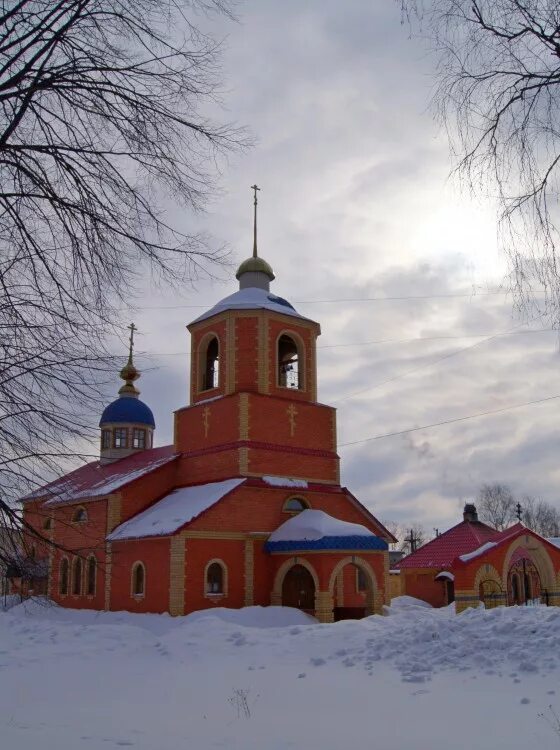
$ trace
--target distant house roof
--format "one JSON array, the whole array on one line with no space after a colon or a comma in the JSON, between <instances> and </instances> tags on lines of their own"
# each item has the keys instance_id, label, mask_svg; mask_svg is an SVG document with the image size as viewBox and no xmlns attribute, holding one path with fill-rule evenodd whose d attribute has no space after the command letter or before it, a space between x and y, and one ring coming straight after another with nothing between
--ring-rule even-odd
<instances>
[{"instance_id":1,"label":"distant house roof","mask_svg":"<svg viewBox=\"0 0 560 750\"><path fill-rule=\"evenodd\" d=\"M410 554L394 566L396 569L417 568L447 568L455 558L472 552L488 541L493 541L501 535L497 530L479 521L463 521L421 547L416 551Z\"/></svg>"},{"instance_id":2,"label":"distant house roof","mask_svg":"<svg viewBox=\"0 0 560 750\"><path fill-rule=\"evenodd\" d=\"M61 503L97 498L115 492L131 482L175 460L178 456L173 445L147 450L126 457L111 463L92 462L39 489L23 498L23 502L38 499L45 500L47 505L55 505Z\"/></svg>"},{"instance_id":3,"label":"distant house roof","mask_svg":"<svg viewBox=\"0 0 560 750\"><path fill-rule=\"evenodd\" d=\"M112 541L169 535L175 532L198 516L244 482L246 478L234 478L227 480L180 488L176 489L145 510L115 528L107 537L107 541Z\"/></svg>"}]
</instances>

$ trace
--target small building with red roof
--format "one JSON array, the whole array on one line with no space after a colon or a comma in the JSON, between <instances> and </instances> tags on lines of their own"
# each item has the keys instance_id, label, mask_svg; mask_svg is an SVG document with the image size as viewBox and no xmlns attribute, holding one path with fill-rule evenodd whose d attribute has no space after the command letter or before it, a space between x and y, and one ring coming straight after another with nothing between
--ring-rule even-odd
<instances>
[{"instance_id":1,"label":"small building with red roof","mask_svg":"<svg viewBox=\"0 0 560 750\"><path fill-rule=\"evenodd\" d=\"M560 550L558 546L518 523L503 531L499 531L479 521L476 506L467 503L464 510L463 521L403 558L395 567L400 576L400 589L402 593L426 601L436 608L454 603L457 612L483 602L486 607L506 605L541 603L560 606Z\"/></svg>"},{"instance_id":2,"label":"small building with red roof","mask_svg":"<svg viewBox=\"0 0 560 750\"><path fill-rule=\"evenodd\" d=\"M318 401L316 345L320 324L301 315L288 301L270 292L273 270L256 252L238 268L239 289L189 324L191 339L190 403L174 412L174 444L154 448L155 421L150 407L140 400L136 382L140 375L133 362L133 333L118 398L106 407L100 421L100 458L43 487L23 499L24 522L35 534L33 552L47 572L43 582L27 580L27 590L38 591L42 585L57 604L68 607L182 614L205 608L279 604L303 608L323 622L380 612L389 599L388 544L397 540L340 481L335 409Z\"/></svg>"}]
</instances>

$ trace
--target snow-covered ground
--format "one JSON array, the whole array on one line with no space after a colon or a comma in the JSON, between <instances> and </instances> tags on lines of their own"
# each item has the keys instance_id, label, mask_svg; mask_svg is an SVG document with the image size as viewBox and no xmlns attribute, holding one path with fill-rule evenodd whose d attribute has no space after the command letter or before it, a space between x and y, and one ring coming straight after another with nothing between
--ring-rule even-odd
<instances>
[{"instance_id":1,"label":"snow-covered ground","mask_svg":"<svg viewBox=\"0 0 560 750\"><path fill-rule=\"evenodd\" d=\"M0 747L9 750L104 750L113 747L131 747L144 750L315 750L363 749L470 750L560 749L560 736L553 730L554 710L560 714L560 608L500 608L489 611L470 610L456 617L450 610L433 610L403 597L383 616L322 626L298 611L279 608L253 608L196 613L186 618L66 610L30 602L0 613Z\"/></svg>"}]
</instances>

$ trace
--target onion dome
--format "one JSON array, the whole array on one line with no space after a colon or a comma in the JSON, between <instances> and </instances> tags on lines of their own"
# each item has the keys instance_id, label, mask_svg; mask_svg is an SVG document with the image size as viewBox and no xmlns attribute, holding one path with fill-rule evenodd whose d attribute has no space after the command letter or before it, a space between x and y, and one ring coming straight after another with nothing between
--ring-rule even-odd
<instances>
[{"instance_id":1,"label":"onion dome","mask_svg":"<svg viewBox=\"0 0 560 750\"><path fill-rule=\"evenodd\" d=\"M101 428L104 424L115 423L113 424L124 423L142 425L155 429L155 420L151 410L139 397L140 392L133 383L140 378L140 374L133 362L133 336L135 327L133 323L130 327L131 333L128 361L118 374L125 382L118 391L119 397L104 409L99 425Z\"/></svg>"},{"instance_id":2,"label":"onion dome","mask_svg":"<svg viewBox=\"0 0 560 750\"><path fill-rule=\"evenodd\" d=\"M153 414L150 408L136 396L121 396L107 406L103 412L99 425L110 423L126 423L143 424L150 427L155 428L155 422Z\"/></svg>"},{"instance_id":3,"label":"onion dome","mask_svg":"<svg viewBox=\"0 0 560 750\"><path fill-rule=\"evenodd\" d=\"M270 282L274 280L275 276L271 267L265 260L257 256L252 256L241 263L236 273L236 278L240 281L241 276L246 273L261 273L267 276Z\"/></svg>"}]
</instances>

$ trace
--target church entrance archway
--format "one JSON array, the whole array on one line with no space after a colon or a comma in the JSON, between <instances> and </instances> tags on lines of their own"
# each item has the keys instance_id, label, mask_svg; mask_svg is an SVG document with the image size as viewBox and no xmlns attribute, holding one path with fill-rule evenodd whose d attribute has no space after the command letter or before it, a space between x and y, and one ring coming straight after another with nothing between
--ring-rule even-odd
<instances>
[{"instance_id":1,"label":"church entrance archway","mask_svg":"<svg viewBox=\"0 0 560 750\"><path fill-rule=\"evenodd\" d=\"M307 612L313 614L315 607L315 583L313 577L308 569L300 564L296 564L290 568L283 579L282 588L282 606L298 608Z\"/></svg>"},{"instance_id":2,"label":"church entrance archway","mask_svg":"<svg viewBox=\"0 0 560 750\"><path fill-rule=\"evenodd\" d=\"M329 589L333 596L334 606L334 620L357 619L372 615L376 612L376 598L377 584L374 572L369 564L364 560L356 556L352 556L341 560L336 566L331 575Z\"/></svg>"},{"instance_id":3,"label":"church entrance archway","mask_svg":"<svg viewBox=\"0 0 560 750\"><path fill-rule=\"evenodd\" d=\"M519 550L508 571L508 604L513 605L535 605L540 604L542 592L541 580L539 572L536 566L529 555L524 554L523 550Z\"/></svg>"}]
</instances>

